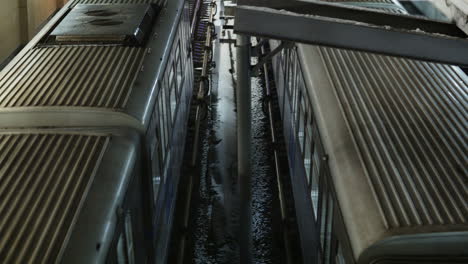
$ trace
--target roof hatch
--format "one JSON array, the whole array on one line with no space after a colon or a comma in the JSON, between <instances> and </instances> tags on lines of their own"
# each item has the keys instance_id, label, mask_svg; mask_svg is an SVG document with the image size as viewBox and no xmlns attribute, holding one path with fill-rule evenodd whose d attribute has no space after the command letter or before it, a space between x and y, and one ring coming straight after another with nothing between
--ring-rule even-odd
<instances>
[{"instance_id":1,"label":"roof hatch","mask_svg":"<svg viewBox=\"0 0 468 264\"><path fill-rule=\"evenodd\" d=\"M151 4L120 4L116 5L94 4L78 4L71 10L51 33L46 42L50 44L119 44L135 46L142 45L147 35L151 32L152 26L152 22L156 15L156 10Z\"/></svg>"}]
</instances>

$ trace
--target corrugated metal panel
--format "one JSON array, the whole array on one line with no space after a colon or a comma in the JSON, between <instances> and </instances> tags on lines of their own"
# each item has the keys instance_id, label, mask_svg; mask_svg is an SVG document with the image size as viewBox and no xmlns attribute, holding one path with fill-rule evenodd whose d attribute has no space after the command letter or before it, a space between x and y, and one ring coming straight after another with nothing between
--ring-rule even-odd
<instances>
[{"instance_id":1,"label":"corrugated metal panel","mask_svg":"<svg viewBox=\"0 0 468 264\"><path fill-rule=\"evenodd\" d=\"M342 0L321 0L319 1L332 2L356 3L387 3L394 4L394 1L392 0L352 0L348 1Z\"/></svg>"},{"instance_id":2,"label":"corrugated metal panel","mask_svg":"<svg viewBox=\"0 0 468 264\"><path fill-rule=\"evenodd\" d=\"M145 53L145 49L130 47L102 46L63 46L59 47L36 48L29 51L22 57L20 61L0 78L0 107L52 106L81 106L113 108L124 108L134 80L139 70Z\"/></svg>"},{"instance_id":3,"label":"corrugated metal panel","mask_svg":"<svg viewBox=\"0 0 468 264\"><path fill-rule=\"evenodd\" d=\"M405 9L402 7L395 4L395 1L391 0L354 0L350 1L336 0L320 0L320 1L337 3L367 8L376 9L390 13L396 13L401 14L406 13Z\"/></svg>"},{"instance_id":4,"label":"corrugated metal panel","mask_svg":"<svg viewBox=\"0 0 468 264\"><path fill-rule=\"evenodd\" d=\"M457 68L451 66L371 54L322 47L321 51L337 95L365 165L370 182L389 228L424 225L467 224L468 210L467 126L468 98L468 77Z\"/></svg>"},{"instance_id":5,"label":"corrugated metal panel","mask_svg":"<svg viewBox=\"0 0 468 264\"><path fill-rule=\"evenodd\" d=\"M54 263L58 253L65 239L79 205L106 148L109 138L101 136L67 135L50 134L8 135L2 134L0 139L0 259L2 263Z\"/></svg>"},{"instance_id":6,"label":"corrugated metal panel","mask_svg":"<svg viewBox=\"0 0 468 264\"><path fill-rule=\"evenodd\" d=\"M144 4L157 3L161 1L162 0L76 0L74 4Z\"/></svg>"},{"instance_id":7,"label":"corrugated metal panel","mask_svg":"<svg viewBox=\"0 0 468 264\"><path fill-rule=\"evenodd\" d=\"M400 9L396 9L384 8L376 8L382 11L384 11L390 13L404 14L405 12Z\"/></svg>"},{"instance_id":8,"label":"corrugated metal panel","mask_svg":"<svg viewBox=\"0 0 468 264\"><path fill-rule=\"evenodd\" d=\"M401 10L402 9L397 9L383 8L375 8L389 13L394 13L401 14L406 13Z\"/></svg>"}]
</instances>

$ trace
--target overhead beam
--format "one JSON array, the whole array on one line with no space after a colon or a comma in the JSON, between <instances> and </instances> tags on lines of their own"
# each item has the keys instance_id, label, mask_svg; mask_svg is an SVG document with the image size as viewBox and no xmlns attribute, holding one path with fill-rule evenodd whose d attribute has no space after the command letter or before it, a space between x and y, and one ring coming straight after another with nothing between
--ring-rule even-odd
<instances>
[{"instance_id":1,"label":"overhead beam","mask_svg":"<svg viewBox=\"0 0 468 264\"><path fill-rule=\"evenodd\" d=\"M235 33L244 34L304 43L315 44L377 53L464 66L468 66L468 42L466 34L455 25L437 21L400 14L393 14L365 9L325 3L309 3L294 1L239 0L236 16Z\"/></svg>"},{"instance_id":2,"label":"overhead beam","mask_svg":"<svg viewBox=\"0 0 468 264\"><path fill-rule=\"evenodd\" d=\"M264 64L268 63L272 57L273 57L280 52L285 48L289 48L293 46L295 44L288 42L282 42L280 45L266 55L262 57L260 57L258 62L252 67L251 71L252 75L257 76L260 69L260 68L264 66Z\"/></svg>"}]
</instances>

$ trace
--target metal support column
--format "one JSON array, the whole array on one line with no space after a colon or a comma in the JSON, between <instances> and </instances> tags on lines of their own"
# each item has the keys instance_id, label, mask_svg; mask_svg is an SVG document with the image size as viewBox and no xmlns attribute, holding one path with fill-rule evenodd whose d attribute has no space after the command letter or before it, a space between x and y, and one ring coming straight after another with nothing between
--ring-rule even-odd
<instances>
[{"instance_id":1,"label":"metal support column","mask_svg":"<svg viewBox=\"0 0 468 264\"><path fill-rule=\"evenodd\" d=\"M237 73L237 84L236 88L237 104L237 130L238 164L238 178L240 202L240 226L239 239L241 263L250 264L252 259L251 252L252 241L251 236L251 157L251 91L250 68L250 36L241 35L237 35L237 59L236 63Z\"/></svg>"}]
</instances>

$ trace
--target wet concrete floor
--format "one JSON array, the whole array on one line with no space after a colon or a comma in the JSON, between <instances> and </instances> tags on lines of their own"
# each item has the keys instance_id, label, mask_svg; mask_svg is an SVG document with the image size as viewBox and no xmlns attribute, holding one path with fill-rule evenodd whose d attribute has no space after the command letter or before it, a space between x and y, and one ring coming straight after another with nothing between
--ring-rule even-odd
<instances>
[{"instance_id":1,"label":"wet concrete floor","mask_svg":"<svg viewBox=\"0 0 468 264\"><path fill-rule=\"evenodd\" d=\"M193 235L193 263L201 264L216 263L239 263L239 246L237 242L239 207L237 176L236 110L235 97L236 78L235 73L235 45L231 43L220 43L215 55L217 67L212 86L213 97L208 128L208 137L203 146L206 153L202 159L202 169L199 188L199 202L191 221L195 221ZM260 78L252 78L252 215L253 263L268 264L280 263L282 250L278 248L277 227L278 208L276 194L277 189L271 155L271 146L268 127L268 119L262 109L262 100L264 93ZM236 39L231 29L219 32L219 38L230 39Z\"/></svg>"}]
</instances>

